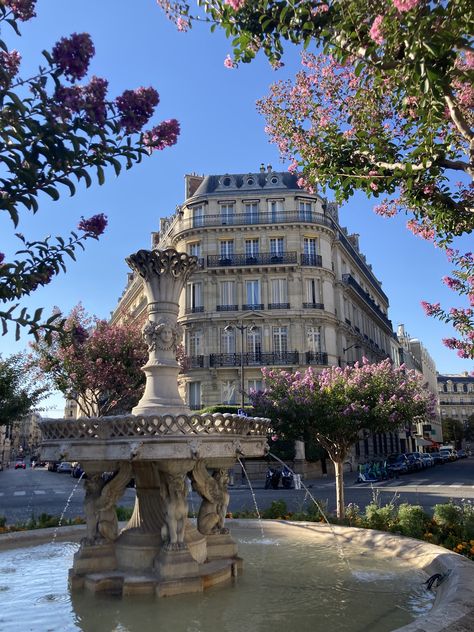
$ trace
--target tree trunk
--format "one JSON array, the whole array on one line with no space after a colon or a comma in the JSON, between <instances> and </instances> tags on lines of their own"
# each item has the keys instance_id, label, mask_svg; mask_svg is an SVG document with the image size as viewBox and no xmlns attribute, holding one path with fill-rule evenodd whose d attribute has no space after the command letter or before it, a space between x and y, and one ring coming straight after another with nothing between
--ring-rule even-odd
<instances>
[{"instance_id":1,"label":"tree trunk","mask_svg":"<svg viewBox=\"0 0 474 632\"><path fill-rule=\"evenodd\" d=\"M344 464L343 460L334 461L333 462L335 468L336 484L336 506L337 516L339 519L343 519L345 515L344 491L343 474L343 470Z\"/></svg>"}]
</instances>

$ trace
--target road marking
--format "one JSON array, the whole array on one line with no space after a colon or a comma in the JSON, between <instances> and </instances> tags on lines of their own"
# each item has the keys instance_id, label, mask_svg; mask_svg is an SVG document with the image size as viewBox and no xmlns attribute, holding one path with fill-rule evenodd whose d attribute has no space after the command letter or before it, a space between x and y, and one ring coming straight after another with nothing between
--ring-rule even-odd
<instances>
[{"instance_id":1,"label":"road marking","mask_svg":"<svg viewBox=\"0 0 474 632\"><path fill-rule=\"evenodd\" d=\"M441 484L429 484L428 487L441 487Z\"/></svg>"},{"instance_id":2,"label":"road marking","mask_svg":"<svg viewBox=\"0 0 474 632\"><path fill-rule=\"evenodd\" d=\"M43 490L34 490L34 494L37 495L44 495L46 492Z\"/></svg>"},{"instance_id":3,"label":"road marking","mask_svg":"<svg viewBox=\"0 0 474 632\"><path fill-rule=\"evenodd\" d=\"M453 483L455 484L450 484L449 487L461 487L465 484L461 483Z\"/></svg>"},{"instance_id":4,"label":"road marking","mask_svg":"<svg viewBox=\"0 0 474 632\"><path fill-rule=\"evenodd\" d=\"M26 495L26 491L15 491L13 495L16 496L22 496Z\"/></svg>"},{"instance_id":5,"label":"road marking","mask_svg":"<svg viewBox=\"0 0 474 632\"><path fill-rule=\"evenodd\" d=\"M4 496L4 492L0 492L0 496Z\"/></svg>"},{"instance_id":6,"label":"road marking","mask_svg":"<svg viewBox=\"0 0 474 632\"><path fill-rule=\"evenodd\" d=\"M67 493L63 490L54 490L54 493L57 494L62 494Z\"/></svg>"}]
</instances>

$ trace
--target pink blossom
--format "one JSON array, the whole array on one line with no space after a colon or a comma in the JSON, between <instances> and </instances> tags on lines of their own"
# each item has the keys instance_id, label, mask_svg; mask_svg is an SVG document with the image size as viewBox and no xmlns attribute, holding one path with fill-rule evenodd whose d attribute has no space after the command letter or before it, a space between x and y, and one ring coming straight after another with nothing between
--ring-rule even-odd
<instances>
[{"instance_id":1,"label":"pink blossom","mask_svg":"<svg viewBox=\"0 0 474 632\"><path fill-rule=\"evenodd\" d=\"M294 159L293 159L288 167L288 172L292 173L293 174L295 173L298 167L298 162Z\"/></svg>"},{"instance_id":2,"label":"pink blossom","mask_svg":"<svg viewBox=\"0 0 474 632\"><path fill-rule=\"evenodd\" d=\"M392 2L396 9L400 12L406 12L411 10L416 7L419 3L420 0L392 0Z\"/></svg>"},{"instance_id":3,"label":"pink blossom","mask_svg":"<svg viewBox=\"0 0 474 632\"><path fill-rule=\"evenodd\" d=\"M384 19L382 15L377 15L374 20L369 32L370 37L377 45L382 45L384 40L383 29L380 27Z\"/></svg>"},{"instance_id":4,"label":"pink blossom","mask_svg":"<svg viewBox=\"0 0 474 632\"><path fill-rule=\"evenodd\" d=\"M78 229L83 231L91 236L96 238L101 235L104 231L108 223L107 218L103 213L95 215L88 219L81 218L81 220L78 225Z\"/></svg>"},{"instance_id":5,"label":"pink blossom","mask_svg":"<svg viewBox=\"0 0 474 632\"><path fill-rule=\"evenodd\" d=\"M369 186L370 186L370 187L373 191L377 191L379 187L378 186L375 182L371 182Z\"/></svg>"},{"instance_id":6,"label":"pink blossom","mask_svg":"<svg viewBox=\"0 0 474 632\"><path fill-rule=\"evenodd\" d=\"M396 202L392 200L386 200L381 203L375 206L373 210L377 214L381 216L389 218L394 216L398 213L398 208Z\"/></svg>"},{"instance_id":7,"label":"pink blossom","mask_svg":"<svg viewBox=\"0 0 474 632\"><path fill-rule=\"evenodd\" d=\"M4 263L3 262L5 259L5 254L1 252L0 253L0 265Z\"/></svg>"},{"instance_id":8,"label":"pink blossom","mask_svg":"<svg viewBox=\"0 0 474 632\"><path fill-rule=\"evenodd\" d=\"M151 117L155 107L159 102L159 96L156 90L151 87L142 87L135 90L125 90L121 96L117 97L115 101L120 115L120 124L124 127L127 134L140 131L144 124L146 124Z\"/></svg>"},{"instance_id":9,"label":"pink blossom","mask_svg":"<svg viewBox=\"0 0 474 632\"><path fill-rule=\"evenodd\" d=\"M421 301L421 305L426 315L431 316L432 316L439 312L440 308L440 304L439 302L437 303L431 304L425 301Z\"/></svg>"},{"instance_id":10,"label":"pink blossom","mask_svg":"<svg viewBox=\"0 0 474 632\"><path fill-rule=\"evenodd\" d=\"M177 18L176 22L177 30L181 32L185 32L189 29L190 25L189 20L186 19L181 16Z\"/></svg>"},{"instance_id":11,"label":"pink blossom","mask_svg":"<svg viewBox=\"0 0 474 632\"><path fill-rule=\"evenodd\" d=\"M300 188L304 188L306 184L304 178L300 177L297 181L297 186Z\"/></svg>"},{"instance_id":12,"label":"pink blossom","mask_svg":"<svg viewBox=\"0 0 474 632\"><path fill-rule=\"evenodd\" d=\"M4 76L2 78L2 83L6 86L10 85L11 80L15 77L18 72L20 63L21 61L21 57L18 51L14 50L9 52L3 51L0 52L0 67L2 68Z\"/></svg>"},{"instance_id":13,"label":"pink blossom","mask_svg":"<svg viewBox=\"0 0 474 632\"><path fill-rule=\"evenodd\" d=\"M27 21L32 18L36 16L35 9L36 0L4 0L4 4L11 9L15 17L16 18L22 21Z\"/></svg>"},{"instance_id":14,"label":"pink blossom","mask_svg":"<svg viewBox=\"0 0 474 632\"><path fill-rule=\"evenodd\" d=\"M176 144L180 131L180 127L179 122L175 119L163 121L163 122L143 134L143 144L153 150L162 150L166 147Z\"/></svg>"},{"instance_id":15,"label":"pink blossom","mask_svg":"<svg viewBox=\"0 0 474 632\"><path fill-rule=\"evenodd\" d=\"M232 59L228 53L224 61L224 66L227 68L234 68L234 63Z\"/></svg>"},{"instance_id":16,"label":"pink blossom","mask_svg":"<svg viewBox=\"0 0 474 632\"><path fill-rule=\"evenodd\" d=\"M327 4L323 3L311 9L311 15L314 17L320 14L321 14L325 13L329 11L329 7Z\"/></svg>"},{"instance_id":17,"label":"pink blossom","mask_svg":"<svg viewBox=\"0 0 474 632\"><path fill-rule=\"evenodd\" d=\"M62 38L53 46L52 55L53 60L64 74L73 81L83 78L86 75L90 61L96 52L90 35L86 33L78 34L74 33L68 38Z\"/></svg>"},{"instance_id":18,"label":"pink blossom","mask_svg":"<svg viewBox=\"0 0 474 632\"><path fill-rule=\"evenodd\" d=\"M230 6L234 11L238 11L245 4L246 0L225 0L225 4Z\"/></svg>"}]
</instances>

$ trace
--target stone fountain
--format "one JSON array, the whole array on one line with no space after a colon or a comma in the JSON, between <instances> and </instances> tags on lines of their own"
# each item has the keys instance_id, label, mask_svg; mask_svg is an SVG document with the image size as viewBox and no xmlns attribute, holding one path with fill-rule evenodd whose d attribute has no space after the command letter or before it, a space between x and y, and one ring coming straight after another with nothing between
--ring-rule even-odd
<instances>
[{"instance_id":1,"label":"stone fountain","mask_svg":"<svg viewBox=\"0 0 474 632\"><path fill-rule=\"evenodd\" d=\"M142 331L149 350L149 360L143 368L146 378L145 394L130 415L100 418L62 419L47 419L42 422L42 458L46 460L66 459L80 462L86 474L84 505L87 531L70 571L70 586L74 590L108 591L121 594L153 594L163 596L200 591L236 576L242 567L236 544L224 523L229 500L227 473L240 456L261 458L266 450L266 437L269 420L230 414L193 414L180 397L177 380L179 368L176 358L176 347L182 336L177 320L179 296L187 280L197 267L197 258L172 249L162 250L141 250L127 258L128 265L144 279L148 302L148 319ZM126 527L119 531L115 508L127 485L133 477L136 488L136 500L133 514ZM188 482L201 498L196 527L188 518Z\"/></svg>"}]
</instances>

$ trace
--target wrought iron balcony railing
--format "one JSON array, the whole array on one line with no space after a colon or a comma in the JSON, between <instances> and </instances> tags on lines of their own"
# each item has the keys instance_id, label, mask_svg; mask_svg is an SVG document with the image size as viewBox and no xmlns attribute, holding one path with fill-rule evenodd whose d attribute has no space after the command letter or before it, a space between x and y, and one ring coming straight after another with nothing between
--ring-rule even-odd
<instances>
[{"instance_id":1,"label":"wrought iron balcony railing","mask_svg":"<svg viewBox=\"0 0 474 632\"><path fill-rule=\"evenodd\" d=\"M320 303L309 303L305 302L304 304L303 302L303 308L306 309L317 309L324 310L324 304Z\"/></svg>"},{"instance_id":2,"label":"wrought iron balcony railing","mask_svg":"<svg viewBox=\"0 0 474 632\"><path fill-rule=\"evenodd\" d=\"M242 306L242 310L245 311L253 310L254 311L263 310L264 308L264 304L245 304L243 305Z\"/></svg>"},{"instance_id":3,"label":"wrought iron balcony railing","mask_svg":"<svg viewBox=\"0 0 474 632\"><path fill-rule=\"evenodd\" d=\"M185 309L185 313L188 314L196 313L200 313L204 312L204 306L195 306L193 307L189 307Z\"/></svg>"},{"instance_id":4,"label":"wrought iron balcony railing","mask_svg":"<svg viewBox=\"0 0 474 632\"><path fill-rule=\"evenodd\" d=\"M279 309L290 309L290 303L269 303L267 306L268 310Z\"/></svg>"},{"instance_id":5,"label":"wrought iron balcony railing","mask_svg":"<svg viewBox=\"0 0 474 632\"><path fill-rule=\"evenodd\" d=\"M305 353L306 359L306 363L311 365L328 365L328 354L325 352L317 352L309 351Z\"/></svg>"},{"instance_id":6,"label":"wrought iron balcony railing","mask_svg":"<svg viewBox=\"0 0 474 632\"><path fill-rule=\"evenodd\" d=\"M216 311L237 311L239 307L237 304L233 304L235 305L217 305L216 307Z\"/></svg>"},{"instance_id":7,"label":"wrought iron balcony railing","mask_svg":"<svg viewBox=\"0 0 474 632\"><path fill-rule=\"evenodd\" d=\"M245 266L287 264L297 264L297 252L286 252L284 253L263 253L251 255L243 254L211 255L207 255L207 265L209 268L220 267Z\"/></svg>"},{"instance_id":8,"label":"wrought iron balcony railing","mask_svg":"<svg viewBox=\"0 0 474 632\"><path fill-rule=\"evenodd\" d=\"M271 212L265 211L254 213L240 213L221 215L222 214L208 215L201 215L184 219L180 219L174 227L174 231L178 233L182 231L194 228L220 226L224 225L229 226L254 225L301 222L321 225L327 227L334 229L335 227L334 223L329 216L313 211L305 211L292 210L288 211L279 211Z\"/></svg>"},{"instance_id":9,"label":"wrought iron balcony railing","mask_svg":"<svg viewBox=\"0 0 474 632\"><path fill-rule=\"evenodd\" d=\"M301 254L301 266L305 266L322 267L322 256L317 254Z\"/></svg>"},{"instance_id":10,"label":"wrought iron balcony railing","mask_svg":"<svg viewBox=\"0 0 474 632\"><path fill-rule=\"evenodd\" d=\"M365 301L390 329L392 332L392 323L380 308L370 296L357 282L350 274L342 274L342 281L351 288Z\"/></svg>"},{"instance_id":11,"label":"wrought iron balcony railing","mask_svg":"<svg viewBox=\"0 0 474 632\"><path fill-rule=\"evenodd\" d=\"M283 366L299 364L299 354L296 352L268 353L244 353L243 356L239 353L223 354L211 354L209 357L209 367L238 367L243 363L244 366L269 366L276 365Z\"/></svg>"}]
</instances>

